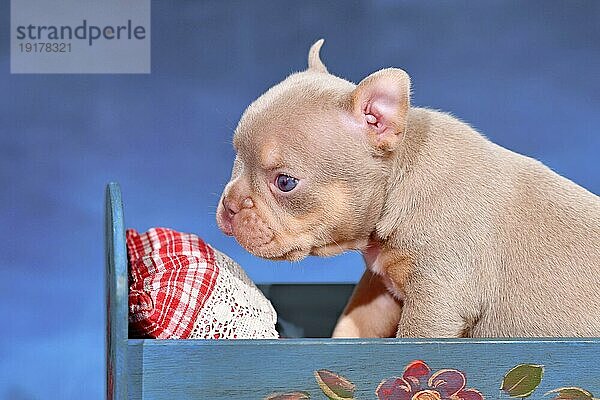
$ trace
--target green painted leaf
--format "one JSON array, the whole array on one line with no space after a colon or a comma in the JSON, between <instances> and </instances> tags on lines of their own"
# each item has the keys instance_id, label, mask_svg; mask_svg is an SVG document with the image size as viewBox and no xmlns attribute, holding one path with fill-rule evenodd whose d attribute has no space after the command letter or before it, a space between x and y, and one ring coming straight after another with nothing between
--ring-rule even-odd
<instances>
[{"instance_id":1,"label":"green painted leaf","mask_svg":"<svg viewBox=\"0 0 600 400\"><path fill-rule=\"evenodd\" d=\"M564 388L559 388L549 391L544 395L552 394L556 394L556 397L552 398L555 400L593 400L593 394L583 389L575 387L562 387Z\"/></svg>"},{"instance_id":2,"label":"green painted leaf","mask_svg":"<svg viewBox=\"0 0 600 400\"><path fill-rule=\"evenodd\" d=\"M347 379L333 372L324 369L315 371L315 377L323 393L331 400L348 400L354 398L355 385Z\"/></svg>"},{"instance_id":3,"label":"green painted leaf","mask_svg":"<svg viewBox=\"0 0 600 400\"><path fill-rule=\"evenodd\" d=\"M501 386L501 390L502 390L512 397L524 398L529 396L540 385L543 375L544 369L542 365L525 364L521 364L516 366L506 373Z\"/></svg>"},{"instance_id":4,"label":"green painted leaf","mask_svg":"<svg viewBox=\"0 0 600 400\"><path fill-rule=\"evenodd\" d=\"M305 400L310 399L310 394L307 392L299 391L295 391L297 392L278 393L274 393L266 397L264 400Z\"/></svg>"}]
</instances>

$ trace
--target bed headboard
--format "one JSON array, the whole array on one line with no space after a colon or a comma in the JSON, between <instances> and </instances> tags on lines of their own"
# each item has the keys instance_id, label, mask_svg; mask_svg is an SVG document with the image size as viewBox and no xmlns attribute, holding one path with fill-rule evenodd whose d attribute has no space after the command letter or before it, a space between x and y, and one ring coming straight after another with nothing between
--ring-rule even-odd
<instances>
[{"instance_id":1,"label":"bed headboard","mask_svg":"<svg viewBox=\"0 0 600 400\"><path fill-rule=\"evenodd\" d=\"M107 309L106 322L106 335L107 399L127 399L127 394L127 359L128 321L127 317L128 301L127 258L123 212L123 207L120 188L118 183L110 183L106 186L105 203L105 224L106 288Z\"/></svg>"}]
</instances>

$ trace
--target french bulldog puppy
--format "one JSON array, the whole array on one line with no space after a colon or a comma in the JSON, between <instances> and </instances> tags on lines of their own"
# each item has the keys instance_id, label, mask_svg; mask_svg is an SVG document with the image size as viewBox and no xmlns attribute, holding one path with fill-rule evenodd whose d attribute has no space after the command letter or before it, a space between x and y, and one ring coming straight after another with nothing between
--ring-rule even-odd
<instances>
[{"instance_id":1,"label":"french bulldog puppy","mask_svg":"<svg viewBox=\"0 0 600 400\"><path fill-rule=\"evenodd\" d=\"M368 266L335 329L333 337L463 337L600 336L600 197L555 173L537 161L495 145L465 123L443 112L410 106L410 78L402 69L390 68L375 72L356 85L329 73L318 55L324 40L317 41L309 51L308 70L291 75L267 91L246 109L234 133L233 144L237 153L230 182L225 187L217 211L218 226L254 255L275 260L299 260L309 255L330 256L352 249L361 251Z\"/></svg>"}]
</instances>

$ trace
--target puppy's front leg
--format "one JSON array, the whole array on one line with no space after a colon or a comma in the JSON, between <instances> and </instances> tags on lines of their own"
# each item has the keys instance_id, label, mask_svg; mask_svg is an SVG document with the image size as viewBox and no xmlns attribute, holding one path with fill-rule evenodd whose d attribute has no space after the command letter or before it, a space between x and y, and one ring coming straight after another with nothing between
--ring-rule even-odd
<instances>
[{"instance_id":1,"label":"puppy's front leg","mask_svg":"<svg viewBox=\"0 0 600 400\"><path fill-rule=\"evenodd\" d=\"M408 292L404 302L402 313L398 326L396 337L450 338L465 337L468 329L467 325L461 314L459 306L460 300L455 297L456 293L453 291L436 285L428 284L425 288L421 289L413 296Z\"/></svg>"},{"instance_id":2,"label":"puppy's front leg","mask_svg":"<svg viewBox=\"0 0 600 400\"><path fill-rule=\"evenodd\" d=\"M357 285L344 311L336 324L332 337L337 338L391 337L395 334L402 309L401 305L388 290L380 277L367 269Z\"/></svg>"}]
</instances>

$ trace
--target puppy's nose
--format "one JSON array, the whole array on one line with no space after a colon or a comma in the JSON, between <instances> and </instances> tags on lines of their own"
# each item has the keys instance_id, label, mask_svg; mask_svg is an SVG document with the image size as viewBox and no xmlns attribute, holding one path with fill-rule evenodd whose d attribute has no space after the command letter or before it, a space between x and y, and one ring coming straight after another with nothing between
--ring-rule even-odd
<instances>
[{"instance_id":1,"label":"puppy's nose","mask_svg":"<svg viewBox=\"0 0 600 400\"><path fill-rule=\"evenodd\" d=\"M243 208L250 208L254 207L254 203L250 197L245 198L241 203L241 204L226 197L224 197L222 202L225 209L230 217L232 217L236 214Z\"/></svg>"},{"instance_id":2,"label":"puppy's nose","mask_svg":"<svg viewBox=\"0 0 600 400\"><path fill-rule=\"evenodd\" d=\"M238 205L235 204L235 202L225 197L224 197L222 201L223 206L227 213L230 218L232 217L239 212L240 209Z\"/></svg>"}]
</instances>

